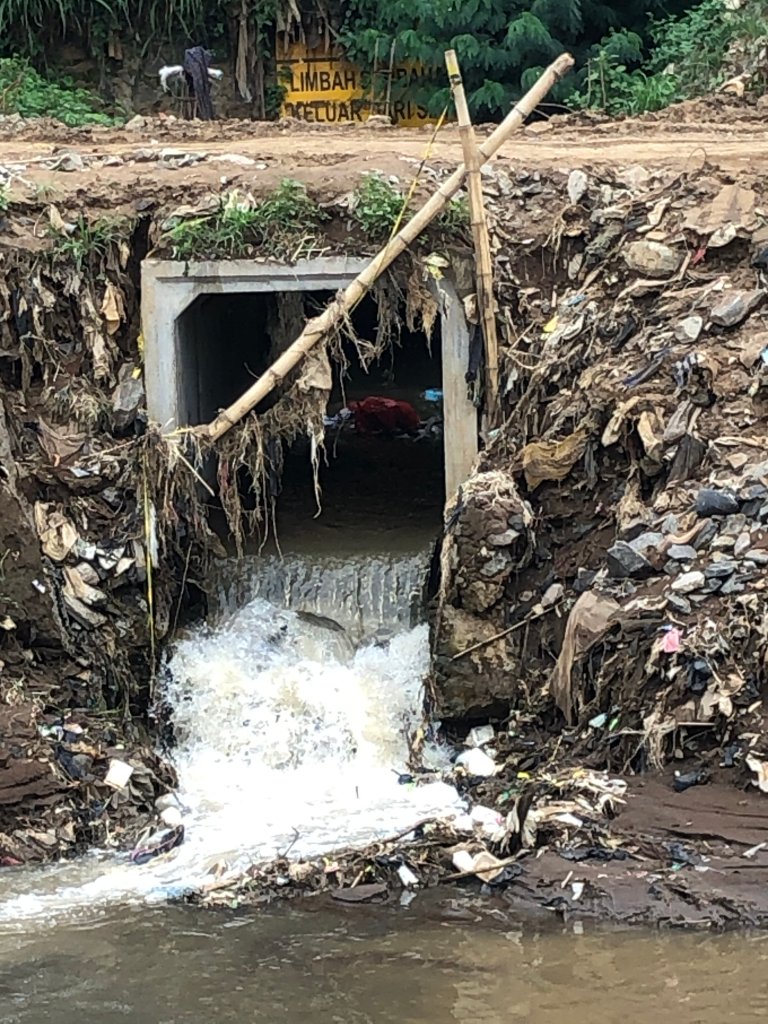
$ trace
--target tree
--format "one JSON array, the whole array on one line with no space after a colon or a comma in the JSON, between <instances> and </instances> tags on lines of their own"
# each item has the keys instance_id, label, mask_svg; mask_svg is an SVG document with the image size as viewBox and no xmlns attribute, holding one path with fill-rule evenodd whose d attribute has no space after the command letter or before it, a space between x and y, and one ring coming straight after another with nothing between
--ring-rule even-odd
<instances>
[{"instance_id":1,"label":"tree","mask_svg":"<svg viewBox=\"0 0 768 1024\"><path fill-rule=\"evenodd\" d=\"M372 69L375 56L388 57L393 42L398 63L413 61L426 69L425 78L401 82L398 87L407 93L407 98L437 114L450 101L443 65L444 50L455 48L462 66L470 106L477 121L500 117L558 54L568 49L583 64L592 48L610 33L625 30L636 34L637 59L652 18L670 15L692 6L691 0L629 0L609 3L598 0L346 0L340 38L347 53L364 69ZM573 89L573 83L563 83L552 94L553 101L563 100Z\"/></svg>"}]
</instances>

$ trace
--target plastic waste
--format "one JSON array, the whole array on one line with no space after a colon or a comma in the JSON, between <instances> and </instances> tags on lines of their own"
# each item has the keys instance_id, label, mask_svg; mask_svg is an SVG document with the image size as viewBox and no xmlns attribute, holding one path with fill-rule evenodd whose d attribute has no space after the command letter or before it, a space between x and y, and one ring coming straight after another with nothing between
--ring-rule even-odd
<instances>
[{"instance_id":1,"label":"plastic waste","mask_svg":"<svg viewBox=\"0 0 768 1024\"><path fill-rule=\"evenodd\" d=\"M688 667L688 683L690 691L696 696L702 696L706 691L713 676L712 670L708 662L702 658L695 658L690 663Z\"/></svg>"},{"instance_id":2,"label":"plastic waste","mask_svg":"<svg viewBox=\"0 0 768 1024\"><path fill-rule=\"evenodd\" d=\"M389 435L399 432L412 433L418 431L421 422L418 413L408 402L377 396L369 396L363 400L350 402L348 406L354 417L355 429L361 433L381 433Z\"/></svg>"},{"instance_id":3,"label":"plastic waste","mask_svg":"<svg viewBox=\"0 0 768 1024\"><path fill-rule=\"evenodd\" d=\"M421 396L425 401L433 403L441 403L443 400L443 389L431 388L424 391Z\"/></svg>"},{"instance_id":4,"label":"plastic waste","mask_svg":"<svg viewBox=\"0 0 768 1024\"><path fill-rule=\"evenodd\" d=\"M133 767L126 763L117 759L111 759L108 772L105 778L105 783L111 787L119 790L124 789L134 771Z\"/></svg>"},{"instance_id":5,"label":"plastic waste","mask_svg":"<svg viewBox=\"0 0 768 1024\"><path fill-rule=\"evenodd\" d=\"M504 819L502 815L497 811L491 808L481 805L477 805L472 808L469 816L473 824L479 826L482 832L491 835L495 833L502 826Z\"/></svg>"},{"instance_id":6,"label":"plastic waste","mask_svg":"<svg viewBox=\"0 0 768 1024\"><path fill-rule=\"evenodd\" d=\"M457 871L468 874L472 873L483 882L491 884L507 880L507 864L485 850L474 854L465 849L455 850L452 856L452 862ZM510 873L512 877L520 872L519 865L512 865L519 869Z\"/></svg>"},{"instance_id":7,"label":"plastic waste","mask_svg":"<svg viewBox=\"0 0 768 1024\"><path fill-rule=\"evenodd\" d=\"M485 778L490 777L496 773L497 767L493 759L480 748L472 748L461 753L456 760L456 765L464 768L468 775L472 776Z\"/></svg>"},{"instance_id":8,"label":"plastic waste","mask_svg":"<svg viewBox=\"0 0 768 1024\"><path fill-rule=\"evenodd\" d=\"M495 734L493 726L489 724L482 726L477 726L471 729L466 740L467 747L480 748L490 743L495 739Z\"/></svg>"},{"instance_id":9,"label":"plastic waste","mask_svg":"<svg viewBox=\"0 0 768 1024\"><path fill-rule=\"evenodd\" d=\"M681 631L675 627L668 629L663 638L662 645L662 652L670 654L675 653L680 649L681 639Z\"/></svg>"},{"instance_id":10,"label":"plastic waste","mask_svg":"<svg viewBox=\"0 0 768 1024\"><path fill-rule=\"evenodd\" d=\"M700 767L687 773L675 773L675 777L673 783L673 787L676 792L683 792L689 788L698 785L704 785L708 780L708 775L705 769Z\"/></svg>"},{"instance_id":11,"label":"plastic waste","mask_svg":"<svg viewBox=\"0 0 768 1024\"><path fill-rule=\"evenodd\" d=\"M420 883L418 877L407 865L403 864L398 869L398 875L403 886L407 888L411 888L416 886Z\"/></svg>"},{"instance_id":12,"label":"plastic waste","mask_svg":"<svg viewBox=\"0 0 768 1024\"><path fill-rule=\"evenodd\" d=\"M175 807L166 807L161 814L161 821L167 828L152 835L144 842L139 845L131 852L130 857L133 864L142 865L155 858L171 851L181 845L184 841L185 833L181 812Z\"/></svg>"}]
</instances>

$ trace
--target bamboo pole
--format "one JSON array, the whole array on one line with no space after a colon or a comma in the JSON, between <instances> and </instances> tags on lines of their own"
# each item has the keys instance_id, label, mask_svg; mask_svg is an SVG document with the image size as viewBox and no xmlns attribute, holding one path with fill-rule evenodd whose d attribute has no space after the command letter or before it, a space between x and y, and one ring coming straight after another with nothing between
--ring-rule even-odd
<instances>
[{"instance_id":1,"label":"bamboo pole","mask_svg":"<svg viewBox=\"0 0 768 1024\"><path fill-rule=\"evenodd\" d=\"M492 262L487 221L482 188L480 156L465 94L459 63L454 50L448 50L445 55L446 65L455 105L467 176L471 224L476 264L476 286L478 310L485 343L486 369L486 420L489 427L494 425L497 411L499 383L498 352Z\"/></svg>"},{"instance_id":2,"label":"bamboo pole","mask_svg":"<svg viewBox=\"0 0 768 1024\"><path fill-rule=\"evenodd\" d=\"M466 170L462 163L430 199L387 244L349 286L318 316L308 321L304 331L292 344L252 386L208 425L201 428L213 441L220 438L273 390L313 347L341 322L346 314L365 296L379 276L404 252L427 225L442 212L463 184ZM550 90L573 66L575 60L568 54L563 54L548 68L478 150L482 164L493 157L516 129L520 127Z\"/></svg>"}]
</instances>

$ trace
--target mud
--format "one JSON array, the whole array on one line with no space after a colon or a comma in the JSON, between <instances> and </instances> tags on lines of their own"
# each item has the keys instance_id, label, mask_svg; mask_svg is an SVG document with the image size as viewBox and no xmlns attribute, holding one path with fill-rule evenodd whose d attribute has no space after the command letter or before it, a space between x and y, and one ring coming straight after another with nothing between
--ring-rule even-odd
<instances>
[{"instance_id":1,"label":"mud","mask_svg":"<svg viewBox=\"0 0 768 1024\"><path fill-rule=\"evenodd\" d=\"M768 812L761 797L722 784L675 794L670 777L631 781L625 806L612 823L611 860L595 858L574 861L551 849L523 861L523 875L507 888L504 898L517 909L539 908L567 919L575 915L618 923L720 930L748 927L764 928L768 923L768 853L758 847L768 841ZM574 899L573 883L584 882L583 893Z\"/></svg>"}]
</instances>

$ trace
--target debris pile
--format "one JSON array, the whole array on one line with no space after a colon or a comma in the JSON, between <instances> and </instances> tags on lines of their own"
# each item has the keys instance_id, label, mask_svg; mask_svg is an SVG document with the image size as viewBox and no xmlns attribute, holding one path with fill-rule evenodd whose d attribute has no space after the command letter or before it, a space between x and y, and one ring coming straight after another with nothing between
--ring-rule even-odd
<instances>
[{"instance_id":1,"label":"debris pile","mask_svg":"<svg viewBox=\"0 0 768 1024\"><path fill-rule=\"evenodd\" d=\"M768 465L765 440L768 411L768 324L765 320L767 240L760 194L750 181L734 181L706 168L690 176L633 167L596 176L577 170L553 182L521 171L516 179L497 171L486 180L492 199L499 305L505 313L506 422L494 432L476 474L447 512L442 563L447 574L436 619L437 715L459 719L484 712L523 714L549 739L534 760L545 765L567 737L568 756L593 766L628 773L691 757L724 768L744 784L750 767L764 783L768 743L762 697L768 665L768 624L765 568L768 563ZM495 577L493 559L503 558L490 538L518 529L489 485L502 473L533 526L532 555L513 572ZM486 525L479 527L473 512L483 480L488 480ZM541 232L533 206L557 210ZM464 650L457 651L455 621L462 623ZM476 682L465 698L461 683L470 675ZM461 553L474 540L473 558Z\"/></svg>"},{"instance_id":2,"label":"debris pile","mask_svg":"<svg viewBox=\"0 0 768 1024\"><path fill-rule=\"evenodd\" d=\"M468 762L460 756L444 777L466 787L467 811L451 820L424 820L402 833L372 843L367 849L340 850L331 855L309 860L292 859L287 855L268 862L254 864L244 877L230 874L223 862L212 869L210 882L192 898L210 904L227 904L274 896L293 897L326 891L343 902L367 902L385 897L390 890L411 892L444 881L458 881L469 877L503 890L524 872L526 857L547 847L557 849L565 859L575 860L589 856L609 858L617 844L610 836L609 825L626 792L626 783L601 773L579 770L564 770L540 777L535 785L518 782L519 795L513 798L496 783L496 809L474 801L478 793L492 784L468 773ZM481 748L468 748L478 754Z\"/></svg>"},{"instance_id":3,"label":"debris pile","mask_svg":"<svg viewBox=\"0 0 768 1024\"><path fill-rule=\"evenodd\" d=\"M4 387L0 393L0 499L4 508L0 540L0 687L2 794L0 798L0 856L11 862L56 859L95 845L126 845L142 830L155 800L173 781L173 772L158 759L147 721L157 646L178 616L183 565L195 572L205 559L207 529L198 513L195 478L175 460L175 450L147 431L136 339L136 284L128 267L132 236L106 238L77 261L75 251L55 250L49 261L25 252L14 252L0 286L0 330ZM130 776L117 785L114 765L125 762Z\"/></svg>"},{"instance_id":4,"label":"debris pile","mask_svg":"<svg viewBox=\"0 0 768 1024\"><path fill-rule=\"evenodd\" d=\"M172 771L160 761L147 741L143 746L133 745L127 754L124 735L112 716L74 713L70 715L43 714L33 703L0 706L0 865L7 866L74 855L93 847L121 846L131 839L154 811L154 801L176 782Z\"/></svg>"}]
</instances>

